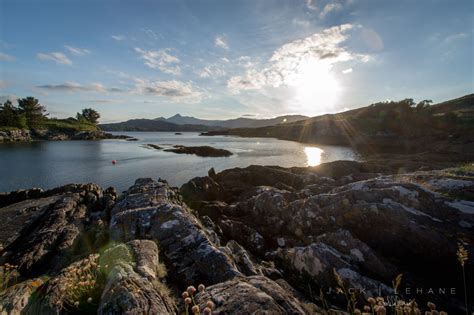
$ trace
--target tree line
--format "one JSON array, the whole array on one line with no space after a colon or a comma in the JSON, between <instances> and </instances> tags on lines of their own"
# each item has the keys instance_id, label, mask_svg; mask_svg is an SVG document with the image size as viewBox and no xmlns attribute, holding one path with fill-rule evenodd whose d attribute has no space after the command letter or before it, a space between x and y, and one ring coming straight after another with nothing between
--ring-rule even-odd
<instances>
[{"instance_id":1,"label":"tree line","mask_svg":"<svg viewBox=\"0 0 474 315\"><path fill-rule=\"evenodd\" d=\"M33 97L18 98L17 101L18 105L16 106L9 100L5 101L0 107L0 127L11 127L24 129L37 128L44 126L45 122L49 119L46 107L40 104L39 100ZM68 118L68 120L75 120L80 123L97 124L100 117L100 114L95 110L91 108L84 108L81 113L77 113L76 118Z\"/></svg>"}]
</instances>

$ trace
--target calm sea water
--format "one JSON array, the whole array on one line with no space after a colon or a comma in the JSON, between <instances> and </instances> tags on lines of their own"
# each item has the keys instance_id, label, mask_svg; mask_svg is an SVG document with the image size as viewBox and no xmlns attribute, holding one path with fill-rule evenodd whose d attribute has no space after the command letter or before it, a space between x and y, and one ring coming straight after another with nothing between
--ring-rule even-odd
<instances>
[{"instance_id":1,"label":"calm sea water","mask_svg":"<svg viewBox=\"0 0 474 315\"><path fill-rule=\"evenodd\" d=\"M245 167L251 165L277 165L285 167L298 166L313 166L323 162L338 160L354 160L358 157L350 148L331 146L313 146L301 144L296 142L265 138L247 138L216 136L214 137L200 136L196 133L185 133L178 135L167 132L121 132L140 139L134 142L121 140L47 142L0 144L0 191L9 191L26 188L39 187L46 189L70 183L82 183L95 182L103 187L114 186L119 191L125 190L134 183L136 178L149 177L166 179L171 185L179 186L194 177L206 175L211 166L217 171L235 167ZM234 153L234 156L213 158L178 154L145 148L142 146L149 143L165 146L169 146L177 144L197 146L206 145L226 149ZM117 164L113 165L111 160L116 160Z\"/></svg>"}]
</instances>

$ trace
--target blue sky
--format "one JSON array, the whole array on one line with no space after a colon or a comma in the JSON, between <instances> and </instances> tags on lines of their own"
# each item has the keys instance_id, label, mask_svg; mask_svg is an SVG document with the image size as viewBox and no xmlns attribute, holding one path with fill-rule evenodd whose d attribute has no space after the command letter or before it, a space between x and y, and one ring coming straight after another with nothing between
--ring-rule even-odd
<instances>
[{"instance_id":1,"label":"blue sky","mask_svg":"<svg viewBox=\"0 0 474 315\"><path fill-rule=\"evenodd\" d=\"M245 0L174 1L56 0L0 0L0 94L2 99L34 95L46 106L53 117L68 117L85 107L93 107L101 113L103 123L134 118L152 118L179 113L203 118L270 117L285 114L300 114L313 115L336 112L388 99L395 100L413 96L414 100L430 99L437 102L474 92L473 59L473 1L419 1L311 0L265 1Z\"/></svg>"}]
</instances>

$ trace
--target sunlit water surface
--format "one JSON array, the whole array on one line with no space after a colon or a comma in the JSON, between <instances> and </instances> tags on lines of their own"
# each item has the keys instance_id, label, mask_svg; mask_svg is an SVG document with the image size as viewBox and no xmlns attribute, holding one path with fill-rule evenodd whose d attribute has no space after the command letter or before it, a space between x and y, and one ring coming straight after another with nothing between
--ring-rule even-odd
<instances>
[{"instance_id":1,"label":"sunlit water surface","mask_svg":"<svg viewBox=\"0 0 474 315\"><path fill-rule=\"evenodd\" d=\"M69 183L83 183L94 182L104 187L113 186L119 191L125 190L134 183L136 178L149 177L166 179L171 185L179 186L194 177L206 175L211 166L217 171L237 167L245 167L251 165L277 165L285 167L298 166L313 166L326 162L337 160L357 160L357 156L350 148L331 146L311 146L295 142L266 138L245 138L217 136L213 137L201 136L197 133L185 133L178 135L167 132L120 132L140 139L136 141L113 140L91 141L39 142L28 143L0 144L0 191L10 191L23 188L40 187L46 189ZM176 144L195 146L207 145L228 150L235 154L231 156L213 158L178 154L145 148L143 145L150 143L168 147ZM117 160L116 165L111 164L112 160Z\"/></svg>"}]
</instances>

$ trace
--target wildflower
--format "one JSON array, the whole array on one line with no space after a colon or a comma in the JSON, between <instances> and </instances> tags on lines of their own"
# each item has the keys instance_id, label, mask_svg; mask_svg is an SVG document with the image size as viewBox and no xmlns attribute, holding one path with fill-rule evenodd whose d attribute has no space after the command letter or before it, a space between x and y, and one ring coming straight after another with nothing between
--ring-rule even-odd
<instances>
[{"instance_id":1,"label":"wildflower","mask_svg":"<svg viewBox=\"0 0 474 315\"><path fill-rule=\"evenodd\" d=\"M213 302L209 300L208 302L207 300L206 307L211 309L211 311L214 307L214 303Z\"/></svg>"},{"instance_id":2,"label":"wildflower","mask_svg":"<svg viewBox=\"0 0 474 315\"><path fill-rule=\"evenodd\" d=\"M74 304L75 307L78 307L79 305L79 301L75 301Z\"/></svg>"},{"instance_id":3,"label":"wildflower","mask_svg":"<svg viewBox=\"0 0 474 315\"><path fill-rule=\"evenodd\" d=\"M189 305L190 304L192 303L192 299L190 297L186 297L188 298L185 298L185 303Z\"/></svg>"},{"instance_id":4,"label":"wildflower","mask_svg":"<svg viewBox=\"0 0 474 315\"><path fill-rule=\"evenodd\" d=\"M87 300L88 303L92 303L93 300L92 297L89 297Z\"/></svg>"},{"instance_id":5,"label":"wildflower","mask_svg":"<svg viewBox=\"0 0 474 315\"><path fill-rule=\"evenodd\" d=\"M191 310L193 310L191 311L195 314L198 314L200 310L200 309L198 305L194 305Z\"/></svg>"},{"instance_id":6,"label":"wildflower","mask_svg":"<svg viewBox=\"0 0 474 315\"><path fill-rule=\"evenodd\" d=\"M369 311L371 310L371 307L367 305L364 306L364 311L368 312Z\"/></svg>"},{"instance_id":7,"label":"wildflower","mask_svg":"<svg viewBox=\"0 0 474 315\"><path fill-rule=\"evenodd\" d=\"M368 300L369 303L373 305L377 304L376 303L376 301L373 297L369 297Z\"/></svg>"},{"instance_id":8,"label":"wildflower","mask_svg":"<svg viewBox=\"0 0 474 315\"><path fill-rule=\"evenodd\" d=\"M188 296L189 298L189 296L188 292L184 291L182 294L183 299L186 299Z\"/></svg>"},{"instance_id":9,"label":"wildflower","mask_svg":"<svg viewBox=\"0 0 474 315\"><path fill-rule=\"evenodd\" d=\"M361 311L359 309L355 309L354 312L354 314L359 315L361 315Z\"/></svg>"},{"instance_id":10,"label":"wildflower","mask_svg":"<svg viewBox=\"0 0 474 315\"><path fill-rule=\"evenodd\" d=\"M201 283L198 287L198 289L201 293L202 292L205 290L205 286L202 284Z\"/></svg>"},{"instance_id":11,"label":"wildflower","mask_svg":"<svg viewBox=\"0 0 474 315\"><path fill-rule=\"evenodd\" d=\"M427 303L428 309L429 307L431 311L432 310L436 309L436 305L434 303L430 302Z\"/></svg>"},{"instance_id":12,"label":"wildflower","mask_svg":"<svg viewBox=\"0 0 474 315\"><path fill-rule=\"evenodd\" d=\"M205 309L204 307L203 313L204 315L208 315L212 314L212 310L210 308L206 307Z\"/></svg>"},{"instance_id":13,"label":"wildflower","mask_svg":"<svg viewBox=\"0 0 474 315\"><path fill-rule=\"evenodd\" d=\"M41 285L41 282L37 280L35 280L31 282L31 286L35 288Z\"/></svg>"},{"instance_id":14,"label":"wildflower","mask_svg":"<svg viewBox=\"0 0 474 315\"><path fill-rule=\"evenodd\" d=\"M196 292L196 288L194 286L190 286L187 288L187 292L191 295L195 293Z\"/></svg>"}]
</instances>

